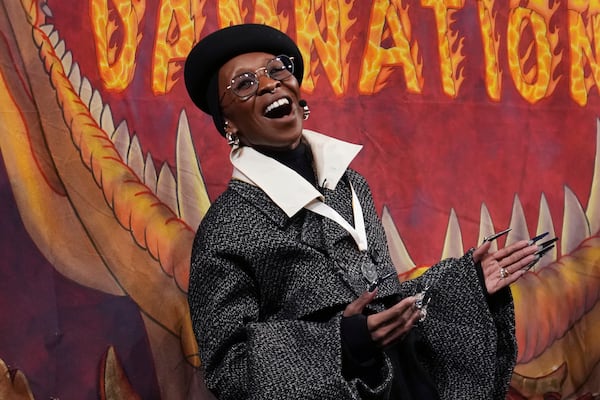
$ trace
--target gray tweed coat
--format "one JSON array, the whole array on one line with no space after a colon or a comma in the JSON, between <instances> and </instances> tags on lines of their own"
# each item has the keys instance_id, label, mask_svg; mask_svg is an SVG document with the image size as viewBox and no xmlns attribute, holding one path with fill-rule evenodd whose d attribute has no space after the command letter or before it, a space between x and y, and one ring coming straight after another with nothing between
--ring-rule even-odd
<instances>
[{"instance_id":1,"label":"gray tweed coat","mask_svg":"<svg viewBox=\"0 0 600 400\"><path fill-rule=\"evenodd\" d=\"M258 188L244 182L232 180L227 189L213 204L199 227L193 247L189 291L189 301L195 334L198 341L207 386L221 399L402 399L402 393L389 393L393 375L389 360L382 366L382 381L374 388L359 379L346 380L342 373L342 352L340 338L340 319L344 308L365 290L365 282L360 272L361 262L374 263L381 275L393 270L382 226L378 218L367 183L358 173L349 169L334 191L324 189L325 202L335 209L348 221L352 221L351 193L348 182L352 183L363 208L369 245L368 256L359 252L349 234L334 222L304 209L290 219ZM402 283L390 278L381 286L373 310L381 310L386 299L414 294L429 284L432 296L426 320L417 327L421 332L422 342L418 347L420 361L433 378L442 399L504 399L516 357L513 304L509 289L486 300L470 252L461 258L441 261L420 278Z\"/></svg>"}]
</instances>

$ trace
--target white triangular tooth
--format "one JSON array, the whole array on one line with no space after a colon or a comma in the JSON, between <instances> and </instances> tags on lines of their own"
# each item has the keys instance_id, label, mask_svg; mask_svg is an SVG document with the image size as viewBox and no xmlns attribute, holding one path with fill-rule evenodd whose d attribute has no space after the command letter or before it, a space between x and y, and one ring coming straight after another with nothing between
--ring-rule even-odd
<instances>
[{"instance_id":1,"label":"white triangular tooth","mask_svg":"<svg viewBox=\"0 0 600 400\"><path fill-rule=\"evenodd\" d=\"M126 160L130 144L130 135L126 120L123 120L117 127L112 135L111 139L115 146L120 156L124 160Z\"/></svg>"},{"instance_id":2,"label":"white triangular tooth","mask_svg":"<svg viewBox=\"0 0 600 400\"><path fill-rule=\"evenodd\" d=\"M600 230L600 119L597 119L596 123L596 150L594 166L594 170L588 203L586 213L589 222L591 234L597 234Z\"/></svg>"},{"instance_id":3,"label":"white triangular tooth","mask_svg":"<svg viewBox=\"0 0 600 400\"><path fill-rule=\"evenodd\" d=\"M156 194L157 186L157 174L156 170L151 154L147 153L146 157L146 161L144 165L144 182L152 191L152 192Z\"/></svg>"},{"instance_id":4,"label":"white triangular tooth","mask_svg":"<svg viewBox=\"0 0 600 400\"><path fill-rule=\"evenodd\" d=\"M452 209L450 215L443 248L442 255L442 259L453 257L458 258L462 256L464 251L463 249L462 236L457 216L454 209Z\"/></svg>"},{"instance_id":5,"label":"white triangular tooth","mask_svg":"<svg viewBox=\"0 0 600 400\"><path fill-rule=\"evenodd\" d=\"M115 130L114 121L112 116L112 112L110 106L107 104L105 104L102 111L100 122L100 126L108 135L110 137L112 136Z\"/></svg>"},{"instance_id":6,"label":"white triangular tooth","mask_svg":"<svg viewBox=\"0 0 600 400\"><path fill-rule=\"evenodd\" d=\"M542 193L540 201L540 210L537 228L535 235L541 234L548 231L548 235L537 244L543 243L544 241L555 237L555 230L551 214L547 200L544 194ZM545 253L539 261L539 262L534 265L533 269L540 269L546 266L556 260L558 252L556 245L554 248Z\"/></svg>"},{"instance_id":7,"label":"white triangular tooth","mask_svg":"<svg viewBox=\"0 0 600 400\"><path fill-rule=\"evenodd\" d=\"M575 195L568 186L565 185L565 194L564 207L563 226L561 240L561 254L568 254L580 245L581 242L590 236L590 228L587 218L579 201Z\"/></svg>"},{"instance_id":8,"label":"white triangular tooth","mask_svg":"<svg viewBox=\"0 0 600 400\"><path fill-rule=\"evenodd\" d=\"M171 208L171 210L177 214L179 214L178 209L177 211L176 181L167 163L163 163L157 181L157 187L156 194L159 199L166 205Z\"/></svg>"},{"instance_id":9,"label":"white triangular tooth","mask_svg":"<svg viewBox=\"0 0 600 400\"><path fill-rule=\"evenodd\" d=\"M96 123L100 126L101 121L101 117L103 109L103 103L102 98L98 90L94 90L89 105L89 110ZM109 135L112 132L108 132Z\"/></svg>"},{"instance_id":10,"label":"white triangular tooth","mask_svg":"<svg viewBox=\"0 0 600 400\"><path fill-rule=\"evenodd\" d=\"M91 84L87 77L83 77L79 92L79 96L82 101L84 104L89 105L93 93L93 89Z\"/></svg>"},{"instance_id":11,"label":"white triangular tooth","mask_svg":"<svg viewBox=\"0 0 600 400\"><path fill-rule=\"evenodd\" d=\"M80 89L82 84L81 74L80 69L78 63L74 63L72 67L68 76L72 86L73 86L74 91L78 94L80 93Z\"/></svg>"},{"instance_id":12,"label":"white triangular tooth","mask_svg":"<svg viewBox=\"0 0 600 400\"><path fill-rule=\"evenodd\" d=\"M41 10L44 14L46 17L53 18L53 14L50 8L47 3L45 3L40 6Z\"/></svg>"},{"instance_id":13,"label":"white triangular tooth","mask_svg":"<svg viewBox=\"0 0 600 400\"><path fill-rule=\"evenodd\" d=\"M414 268L415 264L408 252L403 242L394 222L388 209L386 206L384 206L381 219L384 230L385 231L391 259L396 269L399 274L406 272Z\"/></svg>"},{"instance_id":14,"label":"white triangular tooth","mask_svg":"<svg viewBox=\"0 0 600 400\"><path fill-rule=\"evenodd\" d=\"M506 246L517 242L521 240L529 240L530 237L524 212L522 205L519 198L517 194L515 194L512 211L511 220L509 226L511 230L508 234L506 240Z\"/></svg>"},{"instance_id":15,"label":"white triangular tooth","mask_svg":"<svg viewBox=\"0 0 600 400\"><path fill-rule=\"evenodd\" d=\"M62 56L61 61L65 75L70 76L73 63L72 53L71 51L67 51L63 57Z\"/></svg>"},{"instance_id":16,"label":"white triangular tooth","mask_svg":"<svg viewBox=\"0 0 600 400\"><path fill-rule=\"evenodd\" d=\"M129 148L127 159L127 164L135 173L142 182L144 174L144 158L139 140L136 134L131 138L131 144Z\"/></svg>"},{"instance_id":17,"label":"white triangular tooth","mask_svg":"<svg viewBox=\"0 0 600 400\"><path fill-rule=\"evenodd\" d=\"M65 55L66 51L66 46L64 40L61 39L57 44L54 50L56 55L60 59Z\"/></svg>"},{"instance_id":18,"label":"white triangular tooth","mask_svg":"<svg viewBox=\"0 0 600 400\"><path fill-rule=\"evenodd\" d=\"M540 211L538 221L537 229L535 235L540 234L544 232L548 232L547 238L553 238L555 235L555 230L552 217L547 200L543 192L540 199Z\"/></svg>"},{"instance_id":19,"label":"white triangular tooth","mask_svg":"<svg viewBox=\"0 0 600 400\"><path fill-rule=\"evenodd\" d=\"M40 28L42 31L46 36L50 36L53 32L54 30L54 25L52 24L43 24L45 25L41 25Z\"/></svg>"},{"instance_id":20,"label":"white triangular tooth","mask_svg":"<svg viewBox=\"0 0 600 400\"><path fill-rule=\"evenodd\" d=\"M49 40L53 48L55 48L60 40L60 37L57 31L55 29L48 37Z\"/></svg>"},{"instance_id":21,"label":"white triangular tooth","mask_svg":"<svg viewBox=\"0 0 600 400\"><path fill-rule=\"evenodd\" d=\"M483 243L485 237L491 235L495 233L493 222L486 205L482 202L480 213L480 224L479 231L478 244ZM498 247L497 245L497 241L492 241L490 247L490 251L496 251Z\"/></svg>"},{"instance_id":22,"label":"white triangular tooth","mask_svg":"<svg viewBox=\"0 0 600 400\"><path fill-rule=\"evenodd\" d=\"M195 148L185 110L181 110L176 138L176 158L177 190L178 208L180 212L180 216L187 224L195 229L199 224L209 207L210 202L201 170L199 161L195 152Z\"/></svg>"}]
</instances>

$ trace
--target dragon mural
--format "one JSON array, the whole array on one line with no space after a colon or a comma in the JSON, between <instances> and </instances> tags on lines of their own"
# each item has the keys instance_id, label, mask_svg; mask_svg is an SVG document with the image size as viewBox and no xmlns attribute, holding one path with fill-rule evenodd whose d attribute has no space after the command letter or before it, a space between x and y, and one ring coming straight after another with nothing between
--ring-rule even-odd
<instances>
[{"instance_id":1,"label":"dragon mural","mask_svg":"<svg viewBox=\"0 0 600 400\"><path fill-rule=\"evenodd\" d=\"M188 0L98 0L78 1L0 0L0 148L4 165L0 179L2 215L0 277L0 399L69 398L136 399L212 399L202 384L197 346L192 332L186 298L190 250L195 230L214 197L223 190L228 178L227 146L186 97L181 78L182 61L196 39L218 27L243 22L267 23L290 33L298 42L307 64L303 88L312 110L309 127L366 145L354 166L368 177L385 226L392 257L402 280L420 273L439 258L458 256L488 233L511 226L507 243L547 231L561 237L560 245L514 285L519 355L508 398L600 398L600 236L600 6L593 1L393 0L286 0L224 1Z\"/></svg>"}]
</instances>

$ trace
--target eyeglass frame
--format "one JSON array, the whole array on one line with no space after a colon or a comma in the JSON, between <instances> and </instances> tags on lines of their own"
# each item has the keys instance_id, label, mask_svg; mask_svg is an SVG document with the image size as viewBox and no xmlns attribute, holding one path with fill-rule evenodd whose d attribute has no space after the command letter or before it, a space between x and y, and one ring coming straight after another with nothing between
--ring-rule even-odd
<instances>
[{"instance_id":1,"label":"eyeglass frame","mask_svg":"<svg viewBox=\"0 0 600 400\"><path fill-rule=\"evenodd\" d=\"M253 96L258 92L259 75L258 74L259 71L264 71L264 75L275 81L281 82L290 78L293 74L295 69L294 58L293 56L288 56L284 54L281 54L267 61L266 65L257 69L253 72L244 72L234 77L230 80L230 84L226 87L219 99L220 104L228 90L244 101L247 100ZM234 81L240 77L249 74L254 75L255 81L255 88L252 94L242 96L237 93L232 89ZM291 73L282 79L278 79L273 77L269 74L268 69L269 64L276 60L280 60L281 56L289 59L291 65L291 69L285 68Z\"/></svg>"}]
</instances>

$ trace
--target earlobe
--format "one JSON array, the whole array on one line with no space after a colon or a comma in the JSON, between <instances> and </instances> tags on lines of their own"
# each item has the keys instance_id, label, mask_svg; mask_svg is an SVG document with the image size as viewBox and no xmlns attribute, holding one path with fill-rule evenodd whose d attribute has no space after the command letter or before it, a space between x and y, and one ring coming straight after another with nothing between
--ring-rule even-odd
<instances>
[{"instance_id":1,"label":"earlobe","mask_svg":"<svg viewBox=\"0 0 600 400\"><path fill-rule=\"evenodd\" d=\"M225 120L224 124L224 128L225 132L230 132L233 134L237 134L239 130L234 123L228 120Z\"/></svg>"}]
</instances>

